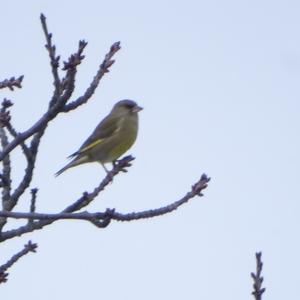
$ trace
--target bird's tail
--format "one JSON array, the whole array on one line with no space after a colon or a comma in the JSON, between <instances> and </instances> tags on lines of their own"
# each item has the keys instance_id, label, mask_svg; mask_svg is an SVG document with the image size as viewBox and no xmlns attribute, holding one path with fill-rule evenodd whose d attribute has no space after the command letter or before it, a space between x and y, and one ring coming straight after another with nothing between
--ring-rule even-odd
<instances>
[{"instance_id":1,"label":"bird's tail","mask_svg":"<svg viewBox=\"0 0 300 300\"><path fill-rule=\"evenodd\" d=\"M55 173L55 177L59 176L61 174L68 169L81 164L88 162L88 157L86 156L81 156L83 157L78 157L73 160L64 167L57 172Z\"/></svg>"},{"instance_id":2,"label":"bird's tail","mask_svg":"<svg viewBox=\"0 0 300 300\"><path fill-rule=\"evenodd\" d=\"M59 176L61 174L66 170L72 166L68 166L72 163L70 163L68 164L57 172L55 173L55 177Z\"/></svg>"}]
</instances>

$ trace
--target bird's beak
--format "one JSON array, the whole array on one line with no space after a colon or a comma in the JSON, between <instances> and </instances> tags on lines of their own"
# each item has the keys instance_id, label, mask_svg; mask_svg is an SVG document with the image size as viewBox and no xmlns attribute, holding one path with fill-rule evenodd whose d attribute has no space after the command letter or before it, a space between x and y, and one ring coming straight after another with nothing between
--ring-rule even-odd
<instances>
[{"instance_id":1,"label":"bird's beak","mask_svg":"<svg viewBox=\"0 0 300 300\"><path fill-rule=\"evenodd\" d=\"M132 112L136 113L142 110L143 110L143 108L137 105L132 109Z\"/></svg>"}]
</instances>

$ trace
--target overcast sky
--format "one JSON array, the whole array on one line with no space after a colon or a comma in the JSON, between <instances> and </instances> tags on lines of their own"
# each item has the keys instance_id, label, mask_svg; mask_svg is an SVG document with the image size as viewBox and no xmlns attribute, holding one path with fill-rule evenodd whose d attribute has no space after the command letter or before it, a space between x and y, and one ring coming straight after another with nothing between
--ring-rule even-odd
<instances>
[{"instance_id":1,"label":"overcast sky","mask_svg":"<svg viewBox=\"0 0 300 300\"><path fill-rule=\"evenodd\" d=\"M1 244L0 264L4 263L30 239L39 244L38 253L27 255L11 268L8 282L0 287L2 299L111 299L116 300L193 299L252 299L250 272L255 270L254 252L263 251L264 274L267 291L263 299L299 299L300 242L299 237L300 109L300 1L231 1L184 1L35 1L5 1L1 5L1 79L24 74L23 88L13 93L3 89L0 96L14 100L13 122L19 131L27 129L45 110L53 90L49 63L39 19L41 11L45 14L58 52L64 61L76 50L79 39L87 40L86 58L80 67L74 99L85 91L112 43L120 40L122 49L115 57L116 61L88 104L69 114L60 115L49 127L41 146L32 187L39 187L37 210L41 212L58 212L85 192L92 190L105 175L100 165L90 164L71 169L56 179L53 174L66 163L66 157L77 149L118 99L130 98L145 108L140 115L140 132L136 143L128 153L137 157L128 173L119 175L91 206L88 211L102 211L109 207L123 213L161 207L182 197L205 171L212 179L202 198L196 198L173 213L158 218L127 223L113 222L108 228L101 230L85 222L62 221L41 230ZM25 164L19 152L15 151L14 179L21 178ZM16 210L25 212L29 206L29 191ZM21 223L10 222L9 229Z\"/></svg>"}]
</instances>

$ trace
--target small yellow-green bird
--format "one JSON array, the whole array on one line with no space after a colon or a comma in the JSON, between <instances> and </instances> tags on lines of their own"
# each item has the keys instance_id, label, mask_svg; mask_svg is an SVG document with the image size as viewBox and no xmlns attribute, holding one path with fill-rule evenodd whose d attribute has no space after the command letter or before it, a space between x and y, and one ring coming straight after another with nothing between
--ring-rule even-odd
<instances>
[{"instance_id":1,"label":"small yellow-green bird","mask_svg":"<svg viewBox=\"0 0 300 300\"><path fill-rule=\"evenodd\" d=\"M116 103L109 114L103 119L90 136L82 145L78 150L67 158L74 158L71 162L64 167L55 174L57 176L59 175L69 168L82 164L92 162L100 162L107 173L108 171L104 164L107 163L114 162L133 145L136 139L138 131L138 112L142 109L135 101L125 99L127 100L122 100Z\"/></svg>"}]
</instances>

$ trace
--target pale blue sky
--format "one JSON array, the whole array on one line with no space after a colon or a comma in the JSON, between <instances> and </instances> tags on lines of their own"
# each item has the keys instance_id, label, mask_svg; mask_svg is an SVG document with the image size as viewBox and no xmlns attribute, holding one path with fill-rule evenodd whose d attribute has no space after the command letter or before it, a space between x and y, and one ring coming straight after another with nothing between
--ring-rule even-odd
<instances>
[{"instance_id":1,"label":"pale blue sky","mask_svg":"<svg viewBox=\"0 0 300 300\"><path fill-rule=\"evenodd\" d=\"M129 173L120 175L92 205L89 211L101 211L109 207L124 213L160 207L176 200L185 194L204 171L213 178L203 198L196 198L172 214L154 219L123 224L114 222L106 229L100 230L87 223L70 221L60 222L41 231L1 244L1 265L30 239L40 245L37 254L26 256L10 270L9 282L1 287L0 295L6 299L89 299L135 300L142 299L225 299L252 299L250 274L255 268L254 252L262 250L263 254L266 294L263 299L298 299L300 258L299 229L299 200L300 146L299 142L300 56L300 6L298 1L119 1L109 2L87 0L82 3L71 1L32 1L3 2L0 21L2 44L0 61L2 78L24 74L24 88L13 93L1 90L2 96L15 100L13 122L20 131L30 126L46 107L52 92L52 81L39 15L45 13L58 51L64 60L75 51L79 39L87 39L86 59L79 69L75 98L85 90L111 44L120 40L123 49L115 56L116 62L104 79L89 104L68 115L61 115L50 126L41 146L33 187L39 187L38 212L59 211L87 190L94 188L105 174L98 164L85 165L69 171L57 178L52 175L66 163L65 157L77 149L115 102L123 98L135 99L144 109L140 116L140 134L134 147L128 152L137 158ZM14 156L18 163L14 177L20 178L24 165L19 154ZM19 206L19 210L28 209L29 195Z\"/></svg>"}]
</instances>

